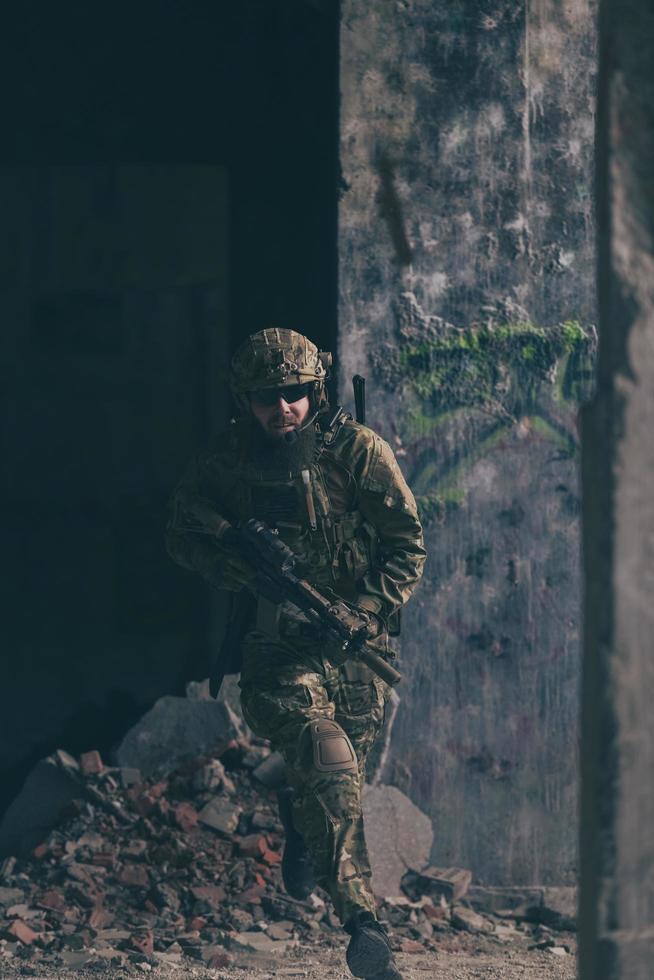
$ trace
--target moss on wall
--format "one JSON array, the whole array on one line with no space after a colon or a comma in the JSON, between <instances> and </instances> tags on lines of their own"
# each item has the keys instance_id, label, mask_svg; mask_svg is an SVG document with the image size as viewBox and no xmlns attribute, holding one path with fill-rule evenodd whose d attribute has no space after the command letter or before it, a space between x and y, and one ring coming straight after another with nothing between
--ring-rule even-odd
<instances>
[{"instance_id":1,"label":"moss on wall","mask_svg":"<svg viewBox=\"0 0 654 980\"><path fill-rule=\"evenodd\" d=\"M549 328L527 321L483 324L460 329L440 319L422 315L411 294L404 294L396 312L396 337L371 355L375 382L403 402L403 412L398 414L396 441L399 455L404 457L424 522L443 521L450 512L465 504L466 494L460 482L470 467L492 449L515 427L546 440L556 451L573 457L578 449L574 423L577 407L592 395L596 341L595 327L570 319ZM436 444L449 440L455 445L445 461Z\"/></svg>"}]
</instances>

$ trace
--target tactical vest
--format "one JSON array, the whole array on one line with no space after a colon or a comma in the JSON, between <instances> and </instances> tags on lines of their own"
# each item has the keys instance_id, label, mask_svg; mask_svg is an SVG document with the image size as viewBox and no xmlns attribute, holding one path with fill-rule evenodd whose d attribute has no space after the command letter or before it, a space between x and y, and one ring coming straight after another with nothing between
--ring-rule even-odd
<instances>
[{"instance_id":1,"label":"tactical vest","mask_svg":"<svg viewBox=\"0 0 654 980\"><path fill-rule=\"evenodd\" d=\"M320 432L312 462L308 466L313 515L307 501L307 489L301 471L274 476L258 468L248 457L248 445L242 442L243 432L235 421L232 425L226 454L223 450L214 457L216 489L216 501L220 501L223 515L233 523L256 517L272 527L296 555L296 572L320 589L329 588L347 601L355 601L359 594L361 581L379 558L378 534L374 526L364 519L358 508L359 490L355 476L348 465L346 439L339 439L343 423L352 417L346 415ZM212 672L211 685L212 693L217 693L223 675L240 671L240 642L245 633L257 624L257 602L246 589L232 594L230 617L223 643ZM399 635L399 610L388 619L389 635ZM311 523L315 514L315 528Z\"/></svg>"},{"instance_id":2,"label":"tactical vest","mask_svg":"<svg viewBox=\"0 0 654 980\"><path fill-rule=\"evenodd\" d=\"M364 519L357 509L358 490L354 476L339 452L339 433L342 423L336 423L335 427L319 433L313 461L306 468L309 477L306 483L301 471L273 475L243 461L233 474L228 502L239 520L255 517L272 527L296 555L298 573L317 586L329 587L344 598L352 600L357 596L357 582L362 579L375 561L377 536L374 527Z\"/></svg>"}]
</instances>

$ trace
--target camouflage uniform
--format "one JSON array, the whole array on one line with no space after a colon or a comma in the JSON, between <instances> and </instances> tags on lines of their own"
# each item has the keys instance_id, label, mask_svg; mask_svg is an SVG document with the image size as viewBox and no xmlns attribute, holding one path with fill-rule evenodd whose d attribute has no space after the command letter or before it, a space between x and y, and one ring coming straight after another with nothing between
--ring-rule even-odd
<instances>
[{"instance_id":1,"label":"camouflage uniform","mask_svg":"<svg viewBox=\"0 0 654 980\"><path fill-rule=\"evenodd\" d=\"M169 552L178 563L198 572L217 588L240 589L243 578L234 579L225 555L208 538L184 531L183 499L190 494L199 496L232 524L254 516L274 527L297 556L297 572L318 588L327 586L347 601L379 617L384 629L372 644L390 656L388 635L420 575L425 556L421 529L414 500L389 446L372 429L346 418L329 431L317 429L309 468L318 529L310 529L301 473L261 467L256 452L255 421L246 414L230 424L217 440L217 448L195 459L173 497L173 512L166 539ZM294 607L276 606L262 599L242 643L241 698L244 715L253 732L270 740L274 748L283 753L294 790L294 821L313 857L317 882L328 892L343 923L359 909L375 910L362 820L361 797L367 755L382 724L389 687L361 663L344 662ZM311 723L324 718L336 723L330 735L340 737L345 754L353 749L352 758L325 770L318 765L315 727Z\"/></svg>"}]
</instances>

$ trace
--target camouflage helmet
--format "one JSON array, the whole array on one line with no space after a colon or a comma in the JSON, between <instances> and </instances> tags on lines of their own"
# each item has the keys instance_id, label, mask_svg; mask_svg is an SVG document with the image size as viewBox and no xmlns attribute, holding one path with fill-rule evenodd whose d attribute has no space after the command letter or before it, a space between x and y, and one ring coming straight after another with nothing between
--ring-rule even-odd
<instances>
[{"instance_id":1,"label":"camouflage helmet","mask_svg":"<svg viewBox=\"0 0 654 980\"><path fill-rule=\"evenodd\" d=\"M244 403L247 392L268 388L277 388L314 382L314 391L318 395L316 407L324 402L324 383L332 362L332 354L325 352L320 352L314 343L303 335L290 329L266 328L249 337L237 350L232 358L230 380L232 391L240 404Z\"/></svg>"}]
</instances>

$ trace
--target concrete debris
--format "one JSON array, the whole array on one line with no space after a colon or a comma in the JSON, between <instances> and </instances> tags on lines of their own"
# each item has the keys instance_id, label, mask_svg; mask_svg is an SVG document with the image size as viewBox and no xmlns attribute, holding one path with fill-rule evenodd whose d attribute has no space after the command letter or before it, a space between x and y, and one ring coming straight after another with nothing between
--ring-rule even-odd
<instances>
[{"instance_id":1,"label":"concrete debris","mask_svg":"<svg viewBox=\"0 0 654 980\"><path fill-rule=\"evenodd\" d=\"M469 889L466 897L471 906L478 911L504 917L545 925L553 929L563 931L575 931L577 916L577 889L571 886L559 887L520 887L490 888L472 885Z\"/></svg>"},{"instance_id":2,"label":"concrete debris","mask_svg":"<svg viewBox=\"0 0 654 980\"><path fill-rule=\"evenodd\" d=\"M372 883L375 894L379 897L397 897L402 895L401 880L407 868L422 868L428 863L433 840L431 820L396 787L379 784L365 787L363 797L363 809L366 831L366 837L373 875Z\"/></svg>"},{"instance_id":3,"label":"concrete debris","mask_svg":"<svg viewBox=\"0 0 654 980\"><path fill-rule=\"evenodd\" d=\"M241 734L241 723L227 703L213 701L195 700L179 697L167 696L159 699L154 705L127 734L114 753L114 761L119 767L138 768L144 777L149 777L154 774L167 775L185 761L221 748Z\"/></svg>"},{"instance_id":4,"label":"concrete debris","mask_svg":"<svg viewBox=\"0 0 654 980\"><path fill-rule=\"evenodd\" d=\"M217 759L211 759L194 773L192 780L193 789L197 792L209 790L218 790L221 786L225 778L225 769L221 762Z\"/></svg>"},{"instance_id":5,"label":"concrete debris","mask_svg":"<svg viewBox=\"0 0 654 980\"><path fill-rule=\"evenodd\" d=\"M199 821L219 833L229 836L236 831L242 811L240 807L229 800L216 798L209 801L198 815Z\"/></svg>"},{"instance_id":6,"label":"concrete debris","mask_svg":"<svg viewBox=\"0 0 654 980\"><path fill-rule=\"evenodd\" d=\"M135 768L126 768L128 767L118 769L120 784L126 788L136 783L142 782L142 776L140 770Z\"/></svg>"},{"instance_id":7,"label":"concrete debris","mask_svg":"<svg viewBox=\"0 0 654 980\"><path fill-rule=\"evenodd\" d=\"M186 684L185 692L187 699L198 701L198 700L207 701L213 700L210 693L210 683L208 678L201 681L191 681Z\"/></svg>"},{"instance_id":8,"label":"concrete debris","mask_svg":"<svg viewBox=\"0 0 654 980\"><path fill-rule=\"evenodd\" d=\"M576 930L576 915L568 915L543 903L539 905L529 906L524 910L523 917L525 921L542 924L552 929L562 931L572 931Z\"/></svg>"},{"instance_id":9,"label":"concrete debris","mask_svg":"<svg viewBox=\"0 0 654 980\"><path fill-rule=\"evenodd\" d=\"M72 805L73 801L84 797L84 784L76 760L63 751L59 751L39 761L28 775L20 793L8 808L0 825L0 854L25 856L37 845L58 822L63 812Z\"/></svg>"},{"instance_id":10,"label":"concrete debris","mask_svg":"<svg viewBox=\"0 0 654 980\"><path fill-rule=\"evenodd\" d=\"M452 911L451 922L455 928L474 933L489 933L494 931L495 927L493 923L473 910L464 906L457 906Z\"/></svg>"},{"instance_id":11,"label":"concrete debris","mask_svg":"<svg viewBox=\"0 0 654 980\"><path fill-rule=\"evenodd\" d=\"M253 774L256 779L264 786L271 789L278 789L287 782L286 773L286 764L282 755L278 752L272 752L254 769Z\"/></svg>"},{"instance_id":12,"label":"concrete debris","mask_svg":"<svg viewBox=\"0 0 654 980\"><path fill-rule=\"evenodd\" d=\"M100 773L103 768L103 763L99 753L95 750L94 750L81 754L79 761L79 765L81 772L85 775L91 775Z\"/></svg>"},{"instance_id":13,"label":"concrete debris","mask_svg":"<svg viewBox=\"0 0 654 980\"><path fill-rule=\"evenodd\" d=\"M400 944L400 951L407 953L424 953L425 950L423 944L415 940L409 939L403 939Z\"/></svg>"},{"instance_id":14,"label":"concrete debris","mask_svg":"<svg viewBox=\"0 0 654 980\"><path fill-rule=\"evenodd\" d=\"M5 880L6 877L12 874L16 863L16 858L13 856L9 856L0 861L0 881Z\"/></svg>"},{"instance_id":15,"label":"concrete debris","mask_svg":"<svg viewBox=\"0 0 654 980\"><path fill-rule=\"evenodd\" d=\"M242 932L240 933L234 933L230 938L230 947L256 953L273 953L277 955L284 952L288 947L289 943L282 941L273 939L262 932ZM298 945L296 941L294 945Z\"/></svg>"},{"instance_id":16,"label":"concrete debris","mask_svg":"<svg viewBox=\"0 0 654 980\"><path fill-rule=\"evenodd\" d=\"M466 896L467 900L473 908L479 911L500 915L510 916L519 909L525 910L529 905L541 905L543 900L543 889L535 887L501 887L497 888L471 885Z\"/></svg>"},{"instance_id":17,"label":"concrete debris","mask_svg":"<svg viewBox=\"0 0 654 980\"><path fill-rule=\"evenodd\" d=\"M563 931L572 931L576 930L577 918L578 895L576 887L545 887L543 891L543 896L540 908L539 921L553 929Z\"/></svg>"},{"instance_id":18,"label":"concrete debris","mask_svg":"<svg viewBox=\"0 0 654 980\"><path fill-rule=\"evenodd\" d=\"M401 889L409 898L416 900L423 895L427 895L437 903L442 899L449 903L455 902L465 895L472 881L472 873L468 870L453 868L444 869L433 867L428 867L420 871L409 869L403 876L401 882Z\"/></svg>"},{"instance_id":19,"label":"concrete debris","mask_svg":"<svg viewBox=\"0 0 654 980\"><path fill-rule=\"evenodd\" d=\"M10 906L23 901L25 894L22 889L12 888L0 887L0 906Z\"/></svg>"},{"instance_id":20,"label":"concrete debris","mask_svg":"<svg viewBox=\"0 0 654 980\"><path fill-rule=\"evenodd\" d=\"M183 760L166 772L146 776L148 759L119 768L105 765L96 752L85 753L79 762L59 752L46 761L48 768L73 781L75 793L67 808L59 812L57 825L44 830L28 855L3 861L0 891L0 977L17 969L37 972L62 967L128 974L155 971L158 966L181 968L193 963L200 969L233 971L249 961L283 974L280 959L297 954L298 945L342 950L345 936L327 896L316 891L305 903L286 896L281 881L282 828L278 818L275 790L264 786L256 773L271 757L263 740L241 736L220 741L212 750ZM459 895L469 877L466 871L428 867L411 873L411 895L399 894L379 901L380 917L388 927L394 949L413 954L447 948L485 932L494 941L532 942L536 955L570 949L544 923L531 924L521 916L493 921L460 904ZM393 787L377 786L366 791L368 822L380 819L388 840L398 839L392 854L423 855L426 863L432 836L421 814ZM419 844L409 840L412 825ZM196 707L216 703L195 701Z\"/></svg>"}]
</instances>

